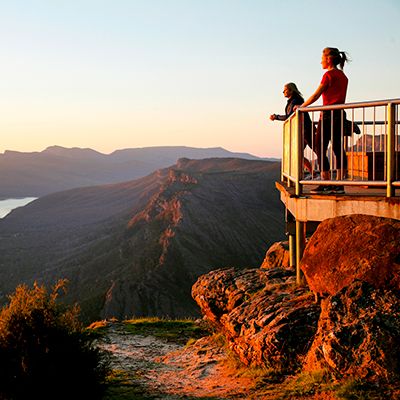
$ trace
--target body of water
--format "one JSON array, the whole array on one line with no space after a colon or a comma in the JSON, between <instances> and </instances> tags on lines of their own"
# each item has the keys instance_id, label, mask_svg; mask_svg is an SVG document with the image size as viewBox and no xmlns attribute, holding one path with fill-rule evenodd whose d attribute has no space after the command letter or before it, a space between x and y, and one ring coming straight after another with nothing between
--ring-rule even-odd
<instances>
[{"instance_id":1,"label":"body of water","mask_svg":"<svg viewBox=\"0 0 400 400\"><path fill-rule=\"evenodd\" d=\"M4 217L14 209L20 207L24 206L38 198L35 197L25 197L27 198L9 199L0 200L0 218Z\"/></svg>"}]
</instances>

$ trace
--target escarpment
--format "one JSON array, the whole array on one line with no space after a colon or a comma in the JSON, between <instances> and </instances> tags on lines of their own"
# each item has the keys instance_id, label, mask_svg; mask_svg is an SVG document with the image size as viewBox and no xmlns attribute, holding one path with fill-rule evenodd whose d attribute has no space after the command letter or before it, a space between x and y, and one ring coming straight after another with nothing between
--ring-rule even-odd
<instances>
[{"instance_id":1,"label":"escarpment","mask_svg":"<svg viewBox=\"0 0 400 400\"><path fill-rule=\"evenodd\" d=\"M242 270L231 268L219 269L200 277L192 289L192 296L200 307L205 318L225 335L229 346L245 364L270 367L291 373L300 369L307 371L327 371L334 380L349 379L363 379L379 384L400 383L400 294L399 290L400 222L395 220L359 215L352 215L323 221L307 244L301 265L307 281L306 287L296 287L294 273L288 265L288 256L285 243L276 243L268 251L261 268ZM314 294L322 295L322 300L318 305L314 299Z\"/></svg>"},{"instance_id":2,"label":"escarpment","mask_svg":"<svg viewBox=\"0 0 400 400\"><path fill-rule=\"evenodd\" d=\"M277 221L273 211L264 210L267 193L264 187L256 188L257 182L266 177L261 164L257 164L253 173L241 168L242 163L234 160L204 160L200 162L193 160L180 160L176 168L170 169L166 182L148 203L147 207L131 219L125 234L125 254L135 262L135 251L146 252L148 258L141 264L151 266L141 273L140 284L134 278L133 273L129 279L118 279L109 292L103 310L103 316L128 315L128 309L119 298L124 298L129 305L131 314L139 316L144 315L193 316L198 315L198 310L190 295L191 287L199 275L209 271L213 265L233 264L241 268L260 263L260 249L266 249L265 240L268 236L268 232ZM281 208L277 198L273 207Z\"/></svg>"},{"instance_id":3,"label":"escarpment","mask_svg":"<svg viewBox=\"0 0 400 400\"><path fill-rule=\"evenodd\" d=\"M115 184L75 189L46 196L21 209L17 209L0 222L0 301L5 301L7 296L19 283L31 283L34 279L49 285L61 278L69 279L67 300L81 304L82 313L88 320L111 317L121 318L139 316L189 317L199 315L199 309L191 297L191 287L198 277L216 266L234 265L240 268L260 264L267 248L274 242L284 237L283 208L274 187L279 171L280 163L230 158L210 158L201 160L180 159L175 165L155 172L141 179Z\"/></svg>"}]
</instances>

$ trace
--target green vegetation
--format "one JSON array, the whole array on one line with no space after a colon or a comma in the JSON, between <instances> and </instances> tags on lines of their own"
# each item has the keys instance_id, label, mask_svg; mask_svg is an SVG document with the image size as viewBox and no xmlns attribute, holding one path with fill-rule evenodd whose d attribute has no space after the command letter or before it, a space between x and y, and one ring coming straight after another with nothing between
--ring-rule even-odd
<instances>
[{"instance_id":1,"label":"green vegetation","mask_svg":"<svg viewBox=\"0 0 400 400\"><path fill-rule=\"evenodd\" d=\"M375 385L366 381L353 379L336 383L333 382L330 375L327 371L323 370L308 372L301 372L293 376L285 376L281 371L265 370L260 369L260 378L257 383L254 395L249 397L249 399L258 399L263 397L276 400L299 399L309 399L318 394L322 395L321 399L325 395L329 398L340 400L377 400L397 398L392 396L394 392L399 393L400 388L387 385L385 387Z\"/></svg>"},{"instance_id":2,"label":"green vegetation","mask_svg":"<svg viewBox=\"0 0 400 400\"><path fill-rule=\"evenodd\" d=\"M308 372L303 372L299 374L293 379L286 382L284 389L280 398L283 400L289 397L300 397L310 395L321 392L329 390L329 387L327 385L329 381L329 376L327 372L323 370L318 371Z\"/></svg>"},{"instance_id":3,"label":"green vegetation","mask_svg":"<svg viewBox=\"0 0 400 400\"><path fill-rule=\"evenodd\" d=\"M14 400L31 398L50 399L60 399L85 398L96 399L100 398L104 387L105 378L109 370L108 355L94 346L95 339L89 330L84 329L78 318L79 310L77 306L66 308L61 306L58 301L59 294L65 292L66 281L62 280L57 283L49 294L46 288L35 283L31 289L24 285L18 286L14 294L9 297L9 304L0 311L0 397Z\"/></svg>"},{"instance_id":4,"label":"green vegetation","mask_svg":"<svg viewBox=\"0 0 400 400\"><path fill-rule=\"evenodd\" d=\"M153 317L155 318L141 318L128 320L124 321L125 328L130 334L141 335L150 335L161 338L180 343L186 343L188 340L200 338L209 334L207 327L200 325L191 319L171 320Z\"/></svg>"},{"instance_id":5,"label":"green vegetation","mask_svg":"<svg viewBox=\"0 0 400 400\"><path fill-rule=\"evenodd\" d=\"M382 388L377 387L370 384L361 380L351 379L347 381L336 386L335 391L336 398L342 400L378 400L384 398L391 398L389 393L384 394ZM388 389L387 387L384 389Z\"/></svg>"},{"instance_id":6,"label":"green vegetation","mask_svg":"<svg viewBox=\"0 0 400 400\"><path fill-rule=\"evenodd\" d=\"M133 399L138 400L148 400L154 398L148 393L146 393L145 389L140 386L134 379L131 374L129 374L125 371L118 370L114 370L107 376L107 389L103 398L103 400L129 400Z\"/></svg>"}]
</instances>

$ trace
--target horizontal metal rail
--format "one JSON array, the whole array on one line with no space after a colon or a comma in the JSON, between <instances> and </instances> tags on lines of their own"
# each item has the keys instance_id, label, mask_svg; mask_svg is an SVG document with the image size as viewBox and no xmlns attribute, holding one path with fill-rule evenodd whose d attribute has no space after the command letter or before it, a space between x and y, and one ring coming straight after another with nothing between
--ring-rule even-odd
<instances>
[{"instance_id":1,"label":"horizontal metal rail","mask_svg":"<svg viewBox=\"0 0 400 400\"><path fill-rule=\"evenodd\" d=\"M299 107L298 110L303 112L305 111L309 112L316 111L330 110L345 109L353 109L371 107L387 106L389 104L400 104L400 99L389 99L387 100L383 100L364 102L349 103L333 105L323 106L319 106Z\"/></svg>"},{"instance_id":2,"label":"horizontal metal rail","mask_svg":"<svg viewBox=\"0 0 400 400\"><path fill-rule=\"evenodd\" d=\"M284 122L283 133L283 152L281 178L287 180L288 186L294 186L296 194L301 195L303 186L320 185L375 187L387 187L386 197L396 196L395 188L400 188L400 135L399 131L400 111L400 98L392 99L323 106L300 107ZM304 165L310 171L312 176L305 179ZM312 119L307 128L305 122L309 115ZM325 112L317 117L319 122L314 120L316 112ZM321 173L321 177L317 179L315 173L318 168ZM304 141L306 131L308 136L307 142ZM351 110L346 116L345 110ZM337 110L344 111L339 114ZM329 138L325 133L329 132Z\"/></svg>"},{"instance_id":3,"label":"horizontal metal rail","mask_svg":"<svg viewBox=\"0 0 400 400\"><path fill-rule=\"evenodd\" d=\"M321 181L317 180L313 181L309 180L301 180L300 183L304 185L313 185L313 186L321 184L322 185L329 185L327 186L336 185L357 186L363 186L380 187L384 187L388 184L387 183L386 181L361 181L363 182L358 181L338 180L327 180Z\"/></svg>"}]
</instances>

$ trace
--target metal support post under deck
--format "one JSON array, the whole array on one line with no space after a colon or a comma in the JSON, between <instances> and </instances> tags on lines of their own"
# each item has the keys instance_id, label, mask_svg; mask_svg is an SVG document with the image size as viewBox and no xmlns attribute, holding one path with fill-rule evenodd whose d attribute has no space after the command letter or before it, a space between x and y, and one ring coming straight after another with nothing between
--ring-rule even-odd
<instances>
[{"instance_id":1,"label":"metal support post under deck","mask_svg":"<svg viewBox=\"0 0 400 400\"><path fill-rule=\"evenodd\" d=\"M288 235L289 239L289 257L290 267L291 267L295 268L296 264L296 248L295 235L291 234Z\"/></svg>"},{"instance_id":2,"label":"metal support post under deck","mask_svg":"<svg viewBox=\"0 0 400 400\"><path fill-rule=\"evenodd\" d=\"M296 281L297 285L301 286L302 285L304 280L302 270L301 272L300 266L300 262L303 255L303 253L305 246L305 223L301 221L297 220L296 221Z\"/></svg>"}]
</instances>

